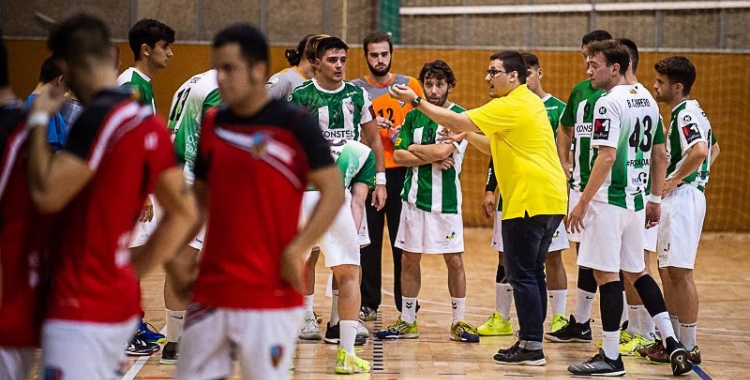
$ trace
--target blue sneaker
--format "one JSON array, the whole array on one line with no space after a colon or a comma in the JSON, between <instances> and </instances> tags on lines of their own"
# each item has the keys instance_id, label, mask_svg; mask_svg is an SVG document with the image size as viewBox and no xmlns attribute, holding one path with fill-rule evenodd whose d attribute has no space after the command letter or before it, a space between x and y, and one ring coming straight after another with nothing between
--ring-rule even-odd
<instances>
[{"instance_id":1,"label":"blue sneaker","mask_svg":"<svg viewBox=\"0 0 750 380\"><path fill-rule=\"evenodd\" d=\"M153 343L162 343L166 341L165 335L159 333L153 325L142 320L138 328L138 332L142 335L140 335L146 342Z\"/></svg>"}]
</instances>

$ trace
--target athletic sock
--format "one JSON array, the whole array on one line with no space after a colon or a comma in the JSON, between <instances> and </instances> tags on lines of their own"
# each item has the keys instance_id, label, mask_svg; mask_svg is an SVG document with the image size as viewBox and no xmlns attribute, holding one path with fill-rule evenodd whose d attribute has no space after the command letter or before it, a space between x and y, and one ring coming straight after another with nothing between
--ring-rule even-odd
<instances>
[{"instance_id":1,"label":"athletic sock","mask_svg":"<svg viewBox=\"0 0 750 380\"><path fill-rule=\"evenodd\" d=\"M333 326L339 323L340 318L339 317L339 313L338 309L339 303L339 290L333 290L332 293L332 301L331 312L330 325Z\"/></svg>"},{"instance_id":2,"label":"athletic sock","mask_svg":"<svg viewBox=\"0 0 750 380\"><path fill-rule=\"evenodd\" d=\"M641 328L640 311L641 305L628 305L628 313L629 317L628 322L627 331L630 336L633 336L641 333Z\"/></svg>"},{"instance_id":3,"label":"athletic sock","mask_svg":"<svg viewBox=\"0 0 750 380\"><path fill-rule=\"evenodd\" d=\"M567 289L561 290L548 290L548 296L550 300L550 307L553 315L560 314L565 315L566 308L567 294Z\"/></svg>"},{"instance_id":4,"label":"athletic sock","mask_svg":"<svg viewBox=\"0 0 750 380\"><path fill-rule=\"evenodd\" d=\"M344 349L348 354L354 354L354 347L357 331L358 325L358 321L348 320L339 320L339 330L340 334L339 339L340 339L339 343L340 347Z\"/></svg>"},{"instance_id":5,"label":"athletic sock","mask_svg":"<svg viewBox=\"0 0 750 380\"><path fill-rule=\"evenodd\" d=\"M496 283L496 309L506 321L509 319L510 311L512 305L513 299L513 289L511 285L507 283Z\"/></svg>"},{"instance_id":6,"label":"athletic sock","mask_svg":"<svg viewBox=\"0 0 750 380\"><path fill-rule=\"evenodd\" d=\"M416 312L417 298L408 297L402 296L402 311L401 316L402 320L408 323L413 324L415 323L416 316Z\"/></svg>"},{"instance_id":7,"label":"athletic sock","mask_svg":"<svg viewBox=\"0 0 750 380\"><path fill-rule=\"evenodd\" d=\"M310 318L314 318L313 304L314 302L314 294L310 295L304 295L303 297L304 301L305 319Z\"/></svg>"},{"instance_id":8,"label":"athletic sock","mask_svg":"<svg viewBox=\"0 0 750 380\"><path fill-rule=\"evenodd\" d=\"M174 310L166 309L166 336L167 342L178 342L183 333L184 325L184 320L186 313L185 309L178 311Z\"/></svg>"},{"instance_id":9,"label":"athletic sock","mask_svg":"<svg viewBox=\"0 0 750 380\"><path fill-rule=\"evenodd\" d=\"M687 324L680 323L679 332L680 341L688 351L692 350L696 347L697 343L697 323Z\"/></svg>"},{"instance_id":10,"label":"athletic sock","mask_svg":"<svg viewBox=\"0 0 750 380\"><path fill-rule=\"evenodd\" d=\"M640 317L639 316L640 330L640 334L649 340L653 340L655 337L655 325L653 320L646 309L643 305L639 305L640 307L639 311Z\"/></svg>"},{"instance_id":11,"label":"athletic sock","mask_svg":"<svg viewBox=\"0 0 750 380\"><path fill-rule=\"evenodd\" d=\"M672 327L676 335L678 340L679 340L679 330L680 324L677 315L670 314L669 316Z\"/></svg>"},{"instance_id":12,"label":"athletic sock","mask_svg":"<svg viewBox=\"0 0 750 380\"><path fill-rule=\"evenodd\" d=\"M623 295L621 281L613 281L600 286L600 307L601 319L603 330L603 341L602 348L606 356L611 359L617 359L619 354L618 345L619 347L619 318L622 314L623 302L621 298Z\"/></svg>"},{"instance_id":13,"label":"athletic sock","mask_svg":"<svg viewBox=\"0 0 750 380\"><path fill-rule=\"evenodd\" d=\"M457 298L451 297L451 301L452 309L453 319L452 323L454 324L459 321L464 321L465 313L465 309L466 297L461 298Z\"/></svg>"},{"instance_id":14,"label":"athletic sock","mask_svg":"<svg viewBox=\"0 0 750 380\"><path fill-rule=\"evenodd\" d=\"M616 360L619 355L619 331L603 331L602 348L606 357L612 360Z\"/></svg>"},{"instance_id":15,"label":"athletic sock","mask_svg":"<svg viewBox=\"0 0 750 380\"><path fill-rule=\"evenodd\" d=\"M648 311L661 334L661 337L664 342L670 337L676 339L675 330L673 327L660 289L656 283L650 275L647 274L640 277L633 284L643 302L644 306Z\"/></svg>"},{"instance_id":16,"label":"athletic sock","mask_svg":"<svg viewBox=\"0 0 750 380\"><path fill-rule=\"evenodd\" d=\"M575 308L573 315L578 323L583 323L587 322L590 318L591 311L594 301L595 293L586 291L579 288L577 291L576 299Z\"/></svg>"},{"instance_id":17,"label":"athletic sock","mask_svg":"<svg viewBox=\"0 0 750 380\"><path fill-rule=\"evenodd\" d=\"M663 341L666 348L666 340L670 337L678 341L675 331L672 326L669 316L667 312L663 312L652 317L653 321L660 332L662 341Z\"/></svg>"}]
</instances>

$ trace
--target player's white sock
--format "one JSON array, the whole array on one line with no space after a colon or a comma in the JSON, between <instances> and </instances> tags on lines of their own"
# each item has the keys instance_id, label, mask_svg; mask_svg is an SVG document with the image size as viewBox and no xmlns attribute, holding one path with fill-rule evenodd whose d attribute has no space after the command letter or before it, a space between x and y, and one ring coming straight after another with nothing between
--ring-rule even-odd
<instances>
[{"instance_id":1,"label":"player's white sock","mask_svg":"<svg viewBox=\"0 0 750 380\"><path fill-rule=\"evenodd\" d=\"M175 310L166 309L166 336L167 342L178 342L179 338L182 336L184 327L184 322L186 311L184 310L177 311Z\"/></svg>"},{"instance_id":2,"label":"player's white sock","mask_svg":"<svg viewBox=\"0 0 750 380\"><path fill-rule=\"evenodd\" d=\"M680 325L679 322L677 315L669 314L669 316L672 328L678 340L679 340L679 330ZM660 330L662 329L659 329L662 334L663 336L663 331Z\"/></svg>"},{"instance_id":3,"label":"player's white sock","mask_svg":"<svg viewBox=\"0 0 750 380\"><path fill-rule=\"evenodd\" d=\"M402 308L401 319L408 323L414 324L416 317L416 312L417 298L408 297L402 296Z\"/></svg>"},{"instance_id":4,"label":"player's white sock","mask_svg":"<svg viewBox=\"0 0 750 380\"><path fill-rule=\"evenodd\" d=\"M466 299L465 297L461 298L457 298L451 297L451 301L452 309L453 319L452 323L454 324L459 321L463 321L465 314L465 305Z\"/></svg>"},{"instance_id":5,"label":"player's white sock","mask_svg":"<svg viewBox=\"0 0 750 380\"><path fill-rule=\"evenodd\" d=\"M640 305L639 313L640 315L640 334L652 341L655 337L655 326L654 322L644 305Z\"/></svg>"},{"instance_id":6,"label":"player's white sock","mask_svg":"<svg viewBox=\"0 0 750 380\"><path fill-rule=\"evenodd\" d=\"M623 291L623 312L621 316L621 319L620 323L621 327L623 325L625 321L629 321L629 316L628 309L629 311L629 306L627 303L626 291Z\"/></svg>"},{"instance_id":7,"label":"player's white sock","mask_svg":"<svg viewBox=\"0 0 750 380\"><path fill-rule=\"evenodd\" d=\"M548 290L548 296L550 300L550 305L552 313L552 316L559 314L565 315L566 310L567 290L563 288L563 290Z\"/></svg>"},{"instance_id":8,"label":"player's white sock","mask_svg":"<svg viewBox=\"0 0 750 380\"><path fill-rule=\"evenodd\" d=\"M339 346L350 354L354 354L354 346L357 330L358 325L358 321L348 320L339 320L340 337Z\"/></svg>"},{"instance_id":9,"label":"player's white sock","mask_svg":"<svg viewBox=\"0 0 750 380\"><path fill-rule=\"evenodd\" d=\"M340 318L339 317L338 304L339 306L339 290L333 290L332 293L332 301L331 312L330 325L333 326L339 323Z\"/></svg>"},{"instance_id":10,"label":"player's white sock","mask_svg":"<svg viewBox=\"0 0 750 380\"><path fill-rule=\"evenodd\" d=\"M314 302L314 294L310 294L312 295L303 295L304 301L305 319L310 318L314 318L313 304Z\"/></svg>"},{"instance_id":11,"label":"player's white sock","mask_svg":"<svg viewBox=\"0 0 750 380\"><path fill-rule=\"evenodd\" d=\"M676 339L676 335L671 322L668 312L663 312L653 317L653 320L660 332L662 341L666 348L666 340L670 337Z\"/></svg>"},{"instance_id":12,"label":"player's white sock","mask_svg":"<svg viewBox=\"0 0 750 380\"><path fill-rule=\"evenodd\" d=\"M628 305L629 310L628 314L629 316L629 320L627 330L628 334L632 336L641 333L640 307L644 307L641 305Z\"/></svg>"},{"instance_id":13,"label":"player's white sock","mask_svg":"<svg viewBox=\"0 0 750 380\"><path fill-rule=\"evenodd\" d=\"M693 350L697 344L697 323L688 324L684 324L680 323L679 332L680 341L683 345L687 351Z\"/></svg>"},{"instance_id":14,"label":"player's white sock","mask_svg":"<svg viewBox=\"0 0 750 380\"><path fill-rule=\"evenodd\" d=\"M512 305L513 297L513 289L511 285L507 283L496 283L496 310L501 314L502 318L506 320L509 319L510 311Z\"/></svg>"},{"instance_id":15,"label":"player's white sock","mask_svg":"<svg viewBox=\"0 0 750 380\"><path fill-rule=\"evenodd\" d=\"M577 288L576 302L575 311L573 315L578 323L586 323L590 319L590 315L594 300L595 293L590 292Z\"/></svg>"},{"instance_id":16,"label":"player's white sock","mask_svg":"<svg viewBox=\"0 0 750 380\"><path fill-rule=\"evenodd\" d=\"M619 357L619 331L603 331L602 349L606 357L610 359L615 360Z\"/></svg>"}]
</instances>

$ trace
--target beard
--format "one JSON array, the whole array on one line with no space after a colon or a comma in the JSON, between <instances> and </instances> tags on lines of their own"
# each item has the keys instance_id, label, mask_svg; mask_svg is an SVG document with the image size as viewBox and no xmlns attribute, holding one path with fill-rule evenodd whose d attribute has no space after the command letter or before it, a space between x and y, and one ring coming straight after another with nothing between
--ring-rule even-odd
<instances>
[{"instance_id":1,"label":"beard","mask_svg":"<svg viewBox=\"0 0 750 380\"><path fill-rule=\"evenodd\" d=\"M390 72L391 66L391 62L389 62L385 69L376 69L378 68L372 66L368 60L367 64L370 71L374 76L381 77L386 75Z\"/></svg>"},{"instance_id":2,"label":"beard","mask_svg":"<svg viewBox=\"0 0 750 380\"><path fill-rule=\"evenodd\" d=\"M433 101L432 97L427 100L434 105L441 107L443 107L447 100L448 95L447 91L446 94L442 96L436 100Z\"/></svg>"}]
</instances>

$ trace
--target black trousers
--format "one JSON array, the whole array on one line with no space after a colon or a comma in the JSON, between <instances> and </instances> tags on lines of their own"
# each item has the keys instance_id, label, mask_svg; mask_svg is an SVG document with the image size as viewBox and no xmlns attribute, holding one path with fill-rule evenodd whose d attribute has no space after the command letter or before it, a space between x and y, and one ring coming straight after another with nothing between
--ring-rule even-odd
<instances>
[{"instance_id":1,"label":"black trousers","mask_svg":"<svg viewBox=\"0 0 750 380\"><path fill-rule=\"evenodd\" d=\"M366 210L369 235L371 244L361 250L361 256L360 260L362 271L361 294L361 304L377 311L382 300L381 294L382 280L382 251L385 220L387 223L394 265L394 299L397 309L401 311L401 262L402 250L394 246L399 224L402 205L400 196L403 186L407 167L386 169L386 183L387 199L385 207L379 212L371 205L371 192L366 203Z\"/></svg>"}]
</instances>

